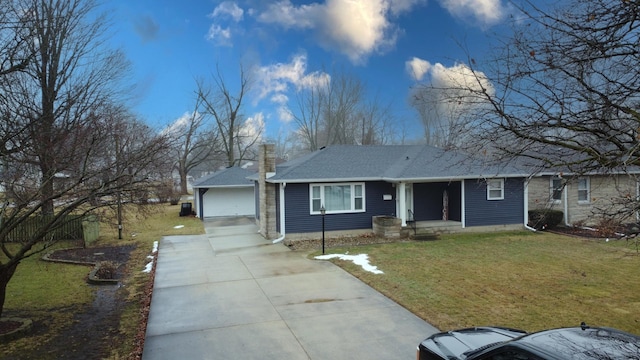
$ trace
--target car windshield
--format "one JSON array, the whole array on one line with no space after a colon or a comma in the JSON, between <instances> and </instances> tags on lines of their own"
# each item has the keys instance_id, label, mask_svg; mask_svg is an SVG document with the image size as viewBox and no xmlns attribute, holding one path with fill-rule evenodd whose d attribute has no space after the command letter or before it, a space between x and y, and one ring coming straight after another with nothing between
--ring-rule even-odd
<instances>
[{"instance_id":1,"label":"car windshield","mask_svg":"<svg viewBox=\"0 0 640 360\"><path fill-rule=\"evenodd\" d=\"M538 348L543 349L549 352L567 359L640 359L640 338L626 333L604 329L592 329L582 330L578 328L576 329L568 329L547 331L525 337L522 341L530 343Z\"/></svg>"}]
</instances>

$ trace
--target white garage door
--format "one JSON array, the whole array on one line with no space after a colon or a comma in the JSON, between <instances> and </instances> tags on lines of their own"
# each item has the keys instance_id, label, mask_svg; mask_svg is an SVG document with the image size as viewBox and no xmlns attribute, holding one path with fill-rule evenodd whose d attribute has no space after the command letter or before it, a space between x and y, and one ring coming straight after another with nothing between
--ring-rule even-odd
<instances>
[{"instance_id":1,"label":"white garage door","mask_svg":"<svg viewBox=\"0 0 640 360\"><path fill-rule=\"evenodd\" d=\"M254 190L252 186L245 188L211 188L203 195L203 217L230 216L238 216L255 215Z\"/></svg>"}]
</instances>

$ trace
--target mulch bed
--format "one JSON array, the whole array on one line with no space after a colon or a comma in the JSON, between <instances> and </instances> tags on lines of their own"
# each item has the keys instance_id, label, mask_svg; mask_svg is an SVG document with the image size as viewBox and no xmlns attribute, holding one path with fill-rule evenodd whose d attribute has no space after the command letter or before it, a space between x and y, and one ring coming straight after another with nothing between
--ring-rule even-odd
<instances>
[{"instance_id":1,"label":"mulch bed","mask_svg":"<svg viewBox=\"0 0 640 360\"><path fill-rule=\"evenodd\" d=\"M98 247L78 248L57 250L48 255L50 259L72 261L87 263L97 263L101 261L109 261L125 265L129 258L131 251L135 249L135 245L129 244L129 245L102 247Z\"/></svg>"},{"instance_id":2,"label":"mulch bed","mask_svg":"<svg viewBox=\"0 0 640 360\"><path fill-rule=\"evenodd\" d=\"M597 239L606 239L635 238L638 234L638 224L627 224L611 229L602 229L573 226L559 226L546 230L548 231L565 235L579 237Z\"/></svg>"}]
</instances>

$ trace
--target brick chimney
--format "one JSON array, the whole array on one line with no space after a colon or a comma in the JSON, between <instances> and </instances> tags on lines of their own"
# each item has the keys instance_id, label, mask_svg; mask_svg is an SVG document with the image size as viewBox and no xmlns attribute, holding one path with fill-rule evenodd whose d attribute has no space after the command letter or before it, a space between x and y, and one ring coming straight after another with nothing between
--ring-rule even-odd
<instances>
[{"instance_id":1,"label":"brick chimney","mask_svg":"<svg viewBox=\"0 0 640 360\"><path fill-rule=\"evenodd\" d=\"M267 183L266 179L274 174L276 170L275 153L275 144L262 144L259 148L259 178L258 182L259 202L259 225L260 233L267 239L274 239L278 237L276 223L277 219L276 212L276 185L271 183Z\"/></svg>"}]
</instances>

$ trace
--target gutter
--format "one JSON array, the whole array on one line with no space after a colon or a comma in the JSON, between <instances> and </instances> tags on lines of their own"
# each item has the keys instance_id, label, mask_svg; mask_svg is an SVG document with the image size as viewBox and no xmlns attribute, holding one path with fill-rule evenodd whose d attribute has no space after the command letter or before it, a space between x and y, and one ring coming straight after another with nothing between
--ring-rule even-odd
<instances>
[{"instance_id":1,"label":"gutter","mask_svg":"<svg viewBox=\"0 0 640 360\"><path fill-rule=\"evenodd\" d=\"M417 178L408 178L382 177L369 177L337 178L325 178L303 179L267 179L267 182L272 183L313 183L346 182L382 181L392 183L407 182L417 183L428 182L445 182L454 181L483 179L504 178L526 178L529 176L525 174L494 174L490 175L474 174L468 175L460 175L445 177Z\"/></svg>"}]
</instances>

